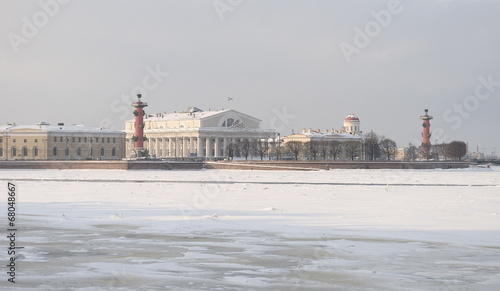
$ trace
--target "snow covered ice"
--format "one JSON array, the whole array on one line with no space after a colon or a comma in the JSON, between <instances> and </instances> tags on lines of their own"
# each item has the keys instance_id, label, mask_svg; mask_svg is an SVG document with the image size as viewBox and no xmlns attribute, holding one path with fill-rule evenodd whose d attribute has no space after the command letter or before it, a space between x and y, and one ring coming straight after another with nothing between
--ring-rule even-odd
<instances>
[{"instance_id":1,"label":"snow covered ice","mask_svg":"<svg viewBox=\"0 0 500 291\"><path fill-rule=\"evenodd\" d=\"M236 171L201 170L194 171L31 170L0 170L1 182L16 181L18 188L18 246L24 246L18 259L18 272L15 285L8 282L4 271L0 289L11 290L500 290L500 167L488 169L475 168L456 170L336 170L312 172ZM0 245L7 246L6 236L2 235ZM2 216L6 223L6 207L2 207Z\"/></svg>"}]
</instances>

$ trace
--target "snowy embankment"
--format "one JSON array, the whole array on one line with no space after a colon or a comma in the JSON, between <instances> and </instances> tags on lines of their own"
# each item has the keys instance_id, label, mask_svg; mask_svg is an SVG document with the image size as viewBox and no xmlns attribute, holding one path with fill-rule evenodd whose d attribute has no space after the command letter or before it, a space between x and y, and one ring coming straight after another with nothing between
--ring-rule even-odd
<instances>
[{"instance_id":1,"label":"snowy embankment","mask_svg":"<svg viewBox=\"0 0 500 291\"><path fill-rule=\"evenodd\" d=\"M222 171L212 170L190 171L19 170L0 170L1 181L17 181L19 189L18 198L19 244L25 247L19 260L18 289L75 290L113 289L210 290L408 290L497 290L500 285L500 170L472 168L459 170L338 170L311 172ZM4 235L0 244L7 246Z\"/></svg>"}]
</instances>

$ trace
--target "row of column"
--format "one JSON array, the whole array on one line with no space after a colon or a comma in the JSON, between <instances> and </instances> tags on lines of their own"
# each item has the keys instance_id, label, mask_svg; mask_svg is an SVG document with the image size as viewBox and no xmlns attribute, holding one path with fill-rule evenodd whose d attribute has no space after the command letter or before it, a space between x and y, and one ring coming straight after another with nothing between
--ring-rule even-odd
<instances>
[{"instance_id":1,"label":"row of column","mask_svg":"<svg viewBox=\"0 0 500 291\"><path fill-rule=\"evenodd\" d=\"M231 140L234 143L242 138L220 138L210 137L206 138L188 137L181 137L177 138L150 138L145 142L145 146L148 150L150 155L156 157L182 158L183 157L211 157L222 158L227 156L227 146ZM258 139L248 139L254 141ZM130 145L133 149L133 144Z\"/></svg>"}]
</instances>

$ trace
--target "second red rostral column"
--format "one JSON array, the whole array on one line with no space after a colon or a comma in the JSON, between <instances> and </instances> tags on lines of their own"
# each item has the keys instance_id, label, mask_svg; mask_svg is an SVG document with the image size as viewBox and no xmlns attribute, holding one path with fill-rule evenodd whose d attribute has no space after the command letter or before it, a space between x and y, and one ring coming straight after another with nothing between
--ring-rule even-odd
<instances>
[{"instance_id":1,"label":"second red rostral column","mask_svg":"<svg viewBox=\"0 0 500 291\"><path fill-rule=\"evenodd\" d=\"M142 157L144 152L144 143L145 139L144 132L144 118L145 112L143 108L148 106L147 103L141 101L141 94L137 94L138 100L137 102L132 103L132 105L135 109L133 113L135 117L134 130L134 136L131 138L134 142L134 149L137 154L137 157Z\"/></svg>"},{"instance_id":2,"label":"second red rostral column","mask_svg":"<svg viewBox=\"0 0 500 291\"><path fill-rule=\"evenodd\" d=\"M430 130L430 120L434 118L433 117L428 115L428 109L425 109L425 115L424 115L419 118L423 120L422 128L423 126L422 133L422 140L423 152L428 155L430 148L431 144L430 139L431 135Z\"/></svg>"}]
</instances>

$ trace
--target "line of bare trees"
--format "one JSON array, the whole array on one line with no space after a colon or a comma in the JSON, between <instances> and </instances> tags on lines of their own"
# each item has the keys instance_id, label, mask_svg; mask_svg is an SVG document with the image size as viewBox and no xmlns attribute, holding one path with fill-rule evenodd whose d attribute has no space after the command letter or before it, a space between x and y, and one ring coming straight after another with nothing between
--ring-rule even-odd
<instances>
[{"instance_id":1,"label":"line of bare trees","mask_svg":"<svg viewBox=\"0 0 500 291\"><path fill-rule=\"evenodd\" d=\"M423 144L418 147L410 143L405 149L405 160L412 161L419 159L419 158L427 160L448 160L461 161L467 152L467 144L462 141L453 141L449 143L433 144L435 145Z\"/></svg>"},{"instance_id":2,"label":"line of bare trees","mask_svg":"<svg viewBox=\"0 0 500 291\"><path fill-rule=\"evenodd\" d=\"M309 141L304 143L297 141L290 141L285 144L286 152L296 160L300 157L310 160L336 160L342 158L352 160L359 159L374 160L385 159L389 160L394 159L397 152L397 143L389 138L381 137L372 132L360 140L353 140L341 142L336 140Z\"/></svg>"},{"instance_id":3,"label":"line of bare trees","mask_svg":"<svg viewBox=\"0 0 500 291\"><path fill-rule=\"evenodd\" d=\"M314 160L336 160L340 159L357 160L366 160L370 161L379 160L394 160L398 152L398 147L394 140L370 132L361 139L341 142L336 140L326 140L302 142L298 141L289 141L284 143L279 139L262 139L256 140L242 139L235 142L228 142L226 149L227 158L231 160L237 157L248 159L252 159L257 157L261 160L268 159L270 160L275 159L279 160L284 158L297 160L301 159ZM465 143L461 141L453 141L448 144L426 145L416 146L410 143L404 150L404 159L408 161L413 161L418 159L451 160L460 160L465 156L467 148Z\"/></svg>"},{"instance_id":4,"label":"line of bare trees","mask_svg":"<svg viewBox=\"0 0 500 291\"><path fill-rule=\"evenodd\" d=\"M262 139L256 140L242 139L235 142L231 141L227 143L226 148L226 152L227 158L231 160L237 157L245 158L246 160L251 159L254 157L259 157L261 161L267 157L269 160L273 159L280 159L282 150L282 141L275 139Z\"/></svg>"}]
</instances>

